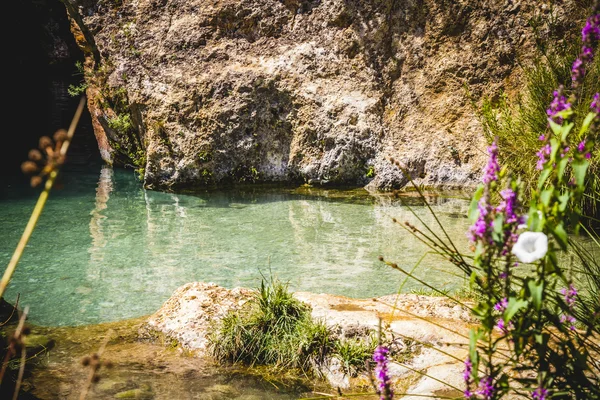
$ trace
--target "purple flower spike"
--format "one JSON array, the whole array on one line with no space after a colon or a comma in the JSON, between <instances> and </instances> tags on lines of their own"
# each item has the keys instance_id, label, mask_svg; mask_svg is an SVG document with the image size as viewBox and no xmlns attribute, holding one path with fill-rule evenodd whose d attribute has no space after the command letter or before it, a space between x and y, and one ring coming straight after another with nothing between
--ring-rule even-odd
<instances>
[{"instance_id":1,"label":"purple flower spike","mask_svg":"<svg viewBox=\"0 0 600 400\"><path fill-rule=\"evenodd\" d=\"M575 304L578 293L577 289L571 284L570 284L568 288L564 288L560 290L560 293L563 294L565 303L566 303L569 308L573 308L574 304Z\"/></svg>"},{"instance_id":2,"label":"purple flower spike","mask_svg":"<svg viewBox=\"0 0 600 400\"><path fill-rule=\"evenodd\" d=\"M593 100L590 107L591 111L596 113L600 115L600 93L596 93L593 98Z\"/></svg>"},{"instance_id":3,"label":"purple flower spike","mask_svg":"<svg viewBox=\"0 0 600 400\"><path fill-rule=\"evenodd\" d=\"M501 301L494 305L494 308L496 311L503 312L505 311L508 305L508 300L506 297L501 300Z\"/></svg>"},{"instance_id":4,"label":"purple flower spike","mask_svg":"<svg viewBox=\"0 0 600 400\"><path fill-rule=\"evenodd\" d=\"M568 109L572 106L567 101L566 97L562 95L562 86L560 89L553 92L554 97L549 107L546 112L547 112L548 117L558 124L562 123L562 118L555 115L560 112ZM573 67L575 68L575 63ZM576 61L582 61L578 60Z\"/></svg>"},{"instance_id":5,"label":"purple flower spike","mask_svg":"<svg viewBox=\"0 0 600 400\"><path fill-rule=\"evenodd\" d=\"M497 175L500 170L497 157L498 155L498 148L495 140L488 148L489 159L484 171L483 183L487 184L498 179Z\"/></svg>"},{"instance_id":6,"label":"purple flower spike","mask_svg":"<svg viewBox=\"0 0 600 400\"><path fill-rule=\"evenodd\" d=\"M545 144L536 154L538 157L538 159L536 167L538 170L542 170L544 167L545 162L546 164L547 158L545 158L551 154L551 148L550 144Z\"/></svg>"},{"instance_id":7,"label":"purple flower spike","mask_svg":"<svg viewBox=\"0 0 600 400\"><path fill-rule=\"evenodd\" d=\"M469 357L464 361L465 369L465 370L463 374L464 381L468 384L471 378L472 368L472 363L470 359L470 357Z\"/></svg>"},{"instance_id":8,"label":"purple flower spike","mask_svg":"<svg viewBox=\"0 0 600 400\"><path fill-rule=\"evenodd\" d=\"M477 393L487 400L492 399L495 390L492 378L488 376L481 379L478 389Z\"/></svg>"},{"instance_id":9,"label":"purple flower spike","mask_svg":"<svg viewBox=\"0 0 600 400\"><path fill-rule=\"evenodd\" d=\"M571 72L572 76L572 83L573 87L576 87L580 82L581 81L585 74L585 66L582 60L578 58L573 64Z\"/></svg>"},{"instance_id":10,"label":"purple flower spike","mask_svg":"<svg viewBox=\"0 0 600 400\"><path fill-rule=\"evenodd\" d=\"M503 212L506 216L506 223L511 224L520 221L520 216L516 215L515 208L517 201L517 194L511 189L505 189L500 192L500 194L503 200L499 205L496 210L498 212Z\"/></svg>"},{"instance_id":11,"label":"purple flower spike","mask_svg":"<svg viewBox=\"0 0 600 400\"><path fill-rule=\"evenodd\" d=\"M476 242L485 238L489 236L488 233L493 228L488 225L487 218L488 214L491 212L490 207L487 203L485 198L483 197L479 200L478 206L479 216L477 220L470 228L468 234L469 237L472 242Z\"/></svg>"},{"instance_id":12,"label":"purple flower spike","mask_svg":"<svg viewBox=\"0 0 600 400\"><path fill-rule=\"evenodd\" d=\"M373 359L376 363L375 373L378 381L378 388L380 396L380 400L392 400L393 396L393 392L391 388L391 384L390 379L388 374L387 363L387 355L389 351L386 346L377 346L373 355Z\"/></svg>"},{"instance_id":13,"label":"purple flower spike","mask_svg":"<svg viewBox=\"0 0 600 400\"><path fill-rule=\"evenodd\" d=\"M594 57L593 48L585 46L582 49L582 53L581 57L583 61L590 64Z\"/></svg>"},{"instance_id":14,"label":"purple flower spike","mask_svg":"<svg viewBox=\"0 0 600 400\"><path fill-rule=\"evenodd\" d=\"M594 40L600 40L600 14L592 16L586 21L586 24L582 30L582 39L584 43L590 43Z\"/></svg>"},{"instance_id":15,"label":"purple flower spike","mask_svg":"<svg viewBox=\"0 0 600 400\"><path fill-rule=\"evenodd\" d=\"M532 392L532 399L535 400L547 400L548 390L540 386L536 390Z\"/></svg>"}]
</instances>

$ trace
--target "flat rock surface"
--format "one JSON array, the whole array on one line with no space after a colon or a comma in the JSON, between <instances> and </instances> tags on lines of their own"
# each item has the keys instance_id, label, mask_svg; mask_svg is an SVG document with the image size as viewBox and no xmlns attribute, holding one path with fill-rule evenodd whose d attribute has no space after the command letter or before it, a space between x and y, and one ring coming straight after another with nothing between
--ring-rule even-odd
<instances>
[{"instance_id":1,"label":"flat rock surface","mask_svg":"<svg viewBox=\"0 0 600 400\"><path fill-rule=\"evenodd\" d=\"M411 359L390 366L390 373L399 385L404 385L407 393L418 395L447 396L457 395L457 388L462 389L463 362L467 353L469 328L475 324L468 309L446 298L413 294L390 295L371 299L353 299L341 296L303 292L297 292L293 295L299 300L311 306L313 318L324 321L328 325L336 329L339 335L356 336L357 332L376 331L381 321L384 331L404 342L416 343L420 350ZM183 285L173 295L157 312L148 318L144 329L160 332L168 338L177 340L183 349L197 356L207 356L207 333L228 312L239 308L252 297L252 290L240 288L229 290L210 283L194 282ZM366 377L351 378L343 374L335 364L331 364L322 371L332 386L348 389L366 382ZM414 371L426 372L428 377ZM439 381L448 382L451 386L443 384Z\"/></svg>"}]
</instances>

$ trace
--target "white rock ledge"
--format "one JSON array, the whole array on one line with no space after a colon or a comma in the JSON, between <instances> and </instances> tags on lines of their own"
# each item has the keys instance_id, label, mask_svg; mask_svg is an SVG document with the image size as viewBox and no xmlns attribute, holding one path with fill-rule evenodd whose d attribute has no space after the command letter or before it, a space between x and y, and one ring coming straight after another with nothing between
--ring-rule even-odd
<instances>
[{"instance_id":1,"label":"white rock ledge","mask_svg":"<svg viewBox=\"0 0 600 400\"><path fill-rule=\"evenodd\" d=\"M463 389L462 375L463 367L462 360L466 357L468 346L468 331L475 322L468 309L446 298L411 294L390 295L369 299L354 299L336 295L295 292L294 297L311 306L313 318L324 321L328 325L334 327L341 333L360 330L377 329L381 317L383 325L400 338L410 337L415 341L424 345L420 353L405 364L394 364L389 367L392 379L398 381L404 379L411 384L406 392L417 395L459 395L450 387L440 382L446 382L457 388ZM196 356L208 356L208 334L213 324L221 319L230 311L238 309L251 298L253 290L244 288L227 289L212 283L194 282L181 285L156 313L150 316L144 329L159 332L180 344L181 348ZM332 386L347 389L356 381L343 374L333 363L328 370L322 371ZM417 375L413 370L421 371L430 376ZM413 396L404 396L407 400Z\"/></svg>"}]
</instances>

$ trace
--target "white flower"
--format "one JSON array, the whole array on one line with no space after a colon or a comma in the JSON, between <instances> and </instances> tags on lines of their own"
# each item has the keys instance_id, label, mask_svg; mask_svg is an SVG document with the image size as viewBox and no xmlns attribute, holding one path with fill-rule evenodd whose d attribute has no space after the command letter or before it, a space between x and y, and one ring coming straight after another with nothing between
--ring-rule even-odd
<instances>
[{"instance_id":1,"label":"white flower","mask_svg":"<svg viewBox=\"0 0 600 400\"><path fill-rule=\"evenodd\" d=\"M544 257L548 249L548 238L543 232L531 232L527 231L520 234L517 241L514 245L511 252L523 263L531 263Z\"/></svg>"}]
</instances>

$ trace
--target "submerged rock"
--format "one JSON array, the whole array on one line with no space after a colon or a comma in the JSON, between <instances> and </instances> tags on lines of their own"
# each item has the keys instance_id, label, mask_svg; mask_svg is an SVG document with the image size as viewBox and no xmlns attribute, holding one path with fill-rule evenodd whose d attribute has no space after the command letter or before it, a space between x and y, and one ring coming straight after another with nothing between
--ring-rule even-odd
<instances>
[{"instance_id":1,"label":"submerged rock","mask_svg":"<svg viewBox=\"0 0 600 400\"><path fill-rule=\"evenodd\" d=\"M485 153L484 133L466 90L477 99L484 94L496 95L502 88L510 93L520 90L520 64L526 63L533 53L534 31L529 22L540 12L537 0L495 2L435 0L418 1L276 0L224 1L186 0L96 1L79 0L69 2L73 33L87 56L86 73L88 103L102 156L107 162L138 167L148 188L169 189L233 182L300 181L316 184L353 184L375 189L394 189L408 184L408 175L427 185L470 185L478 180ZM574 0L553 9L554 30L566 39L577 31L584 16ZM389 162L390 156L403 163L404 172Z\"/></svg>"}]
</instances>

